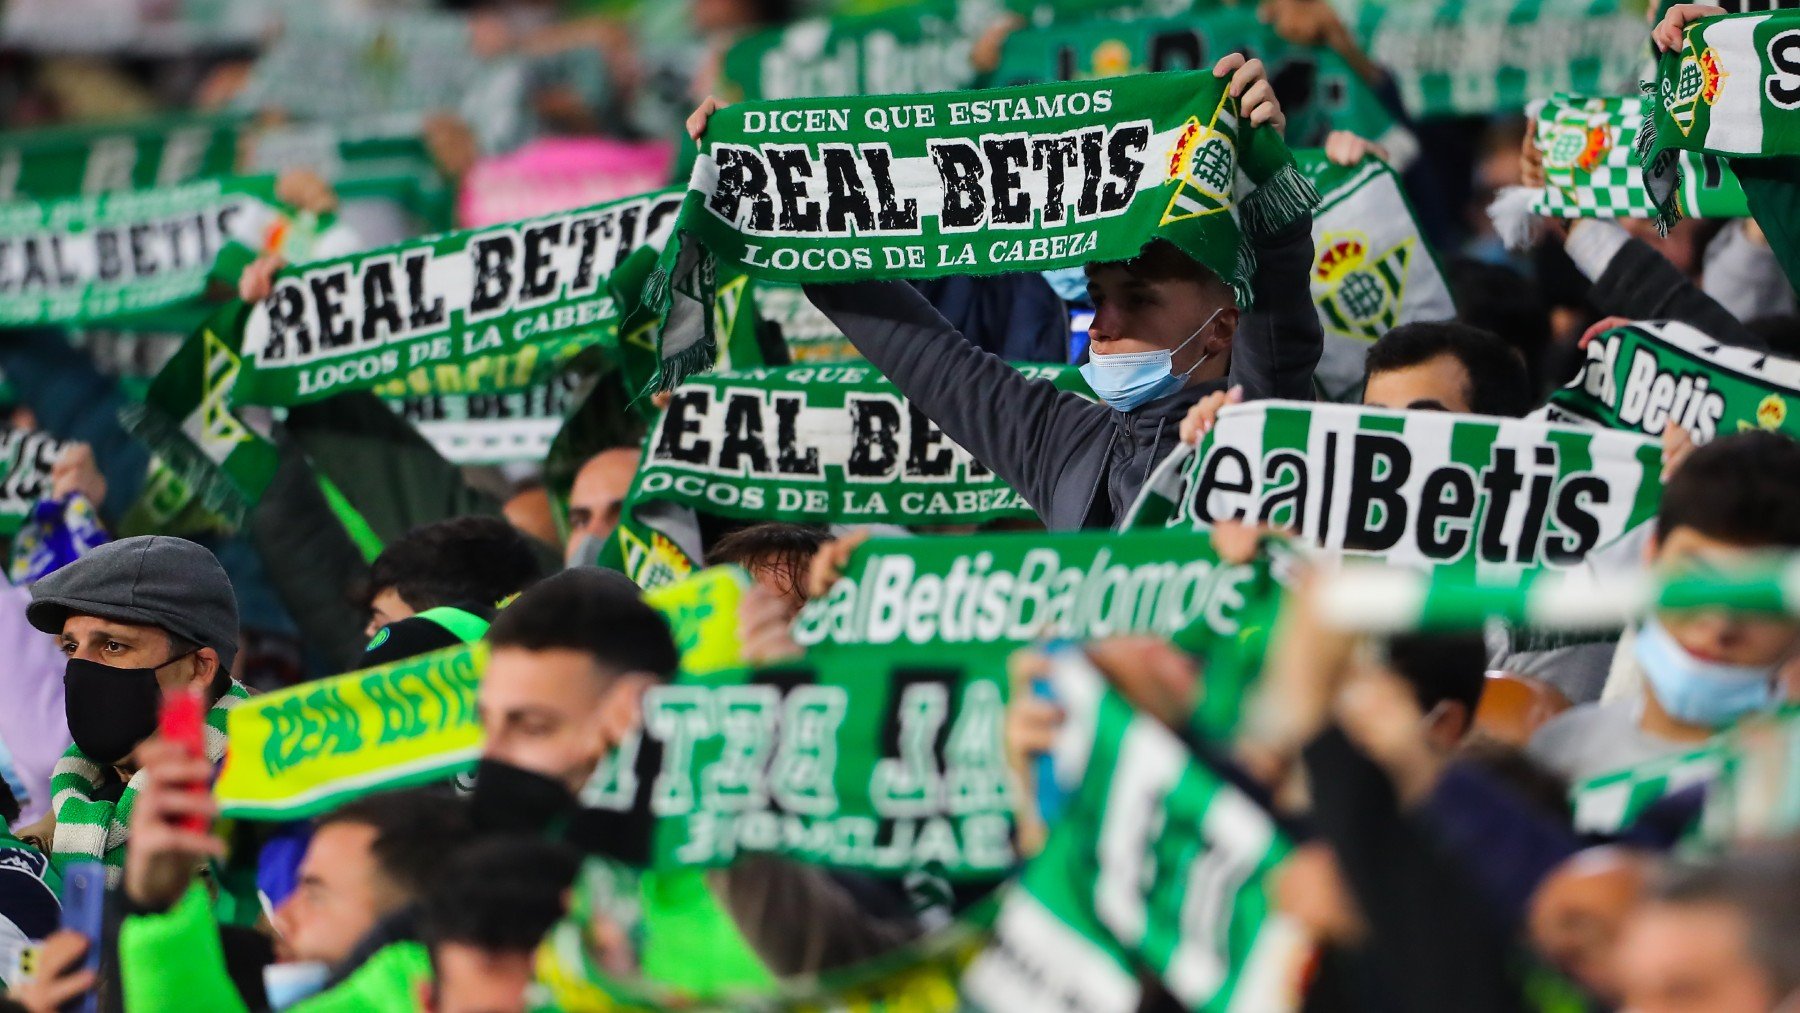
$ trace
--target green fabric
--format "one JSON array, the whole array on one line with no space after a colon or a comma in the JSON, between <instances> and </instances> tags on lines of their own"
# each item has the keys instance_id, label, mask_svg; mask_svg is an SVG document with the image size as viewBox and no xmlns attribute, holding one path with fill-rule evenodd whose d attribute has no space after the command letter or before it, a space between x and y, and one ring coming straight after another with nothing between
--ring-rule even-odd
<instances>
[{"instance_id":1,"label":"green fabric","mask_svg":"<svg viewBox=\"0 0 1800 1013\"><path fill-rule=\"evenodd\" d=\"M1752 429L1765 429L1800 437L1800 361L1778 357L1759 350L1722 345L1695 328L1676 322L1641 322L1613 328L1587 343L1584 367L1548 400L1550 419L1591 424L1659 437L1670 421L1684 427L1697 443Z\"/></svg>"},{"instance_id":2,"label":"green fabric","mask_svg":"<svg viewBox=\"0 0 1800 1013\"><path fill-rule=\"evenodd\" d=\"M1684 186L1682 151L1726 157L1743 188L1750 212L1764 228L1771 246L1792 284L1800 277L1800 234L1793 225L1793 213L1800 209L1800 27L1800 11L1706 17L1685 27L1682 45L1660 56L1655 81L1644 86L1650 97L1637 143L1645 170L1645 186L1663 227L1681 216L1679 198Z\"/></svg>"},{"instance_id":3,"label":"green fabric","mask_svg":"<svg viewBox=\"0 0 1800 1013\"><path fill-rule=\"evenodd\" d=\"M1218 518L1235 517L1289 531L1326 551L1510 580L1537 566L1568 567L1654 517L1662 486L1660 449L1654 440L1625 433L1537 421L1280 401L1264 401L1226 407L1195 450L1182 446L1153 473L1120 528L1207 527Z\"/></svg>"},{"instance_id":4,"label":"green fabric","mask_svg":"<svg viewBox=\"0 0 1800 1013\"><path fill-rule=\"evenodd\" d=\"M1577 833L1616 834L1625 830L1649 807L1670 793L1691 785L1714 780L1725 767L1729 746L1721 741L1594 777L1570 787L1574 826Z\"/></svg>"},{"instance_id":5,"label":"green fabric","mask_svg":"<svg viewBox=\"0 0 1800 1013\"><path fill-rule=\"evenodd\" d=\"M36 855L42 853L37 847L17 837L4 824L0 824L0 851L11 850L26 852ZM41 878L49 889L60 896L62 880L61 874L52 863L45 863Z\"/></svg>"},{"instance_id":6,"label":"green fabric","mask_svg":"<svg viewBox=\"0 0 1800 1013\"><path fill-rule=\"evenodd\" d=\"M1406 109L1415 118L1472 114L1517 113L1530 100L1561 90L1596 95L1625 92L1635 80L1644 61L1647 33L1641 5L1633 0L1590 0L1574 5L1550 0L1449 0L1439 3L1420 3L1409 0L1361 0L1346 16L1346 23L1373 61L1392 74Z\"/></svg>"},{"instance_id":7,"label":"green fabric","mask_svg":"<svg viewBox=\"0 0 1800 1013\"><path fill-rule=\"evenodd\" d=\"M116 803L95 798L109 771L83 754L77 746L71 745L54 767L50 783L51 808L56 816L51 858L59 870L73 862L98 861L105 863L108 886L117 885L122 876L129 822L141 771L128 782ZM204 735L207 758L215 764L224 758L226 747L225 725L228 711L249 697L243 686L233 681L227 693L207 711Z\"/></svg>"},{"instance_id":8,"label":"green fabric","mask_svg":"<svg viewBox=\"0 0 1800 1013\"><path fill-rule=\"evenodd\" d=\"M645 979L698 995L717 995L739 990L768 988L776 980L750 946L710 888L705 870L676 870L648 871L638 878L643 922L640 968Z\"/></svg>"},{"instance_id":9,"label":"green fabric","mask_svg":"<svg viewBox=\"0 0 1800 1013\"><path fill-rule=\"evenodd\" d=\"M1637 140L1644 121L1646 102L1638 97L1589 98L1560 94L1534 104L1529 113L1536 122L1535 142L1544 158L1545 187L1534 195L1532 209L1536 214L1560 217L1651 218L1657 211L1646 189ZM1723 157L1683 151L1680 155L1681 183L1677 198L1682 216L1705 218L1742 217L1749 213L1742 187Z\"/></svg>"},{"instance_id":10,"label":"green fabric","mask_svg":"<svg viewBox=\"0 0 1800 1013\"><path fill-rule=\"evenodd\" d=\"M249 308L235 300L219 309L187 340L152 381L143 403L122 408L119 419L126 430L147 444L171 472L173 480L204 509L233 525L240 524L250 504L263 497L280 462L277 447L231 409L231 394L243 370L237 346L243 319ZM170 515L179 508L165 507L162 512Z\"/></svg>"},{"instance_id":11,"label":"green fabric","mask_svg":"<svg viewBox=\"0 0 1800 1013\"><path fill-rule=\"evenodd\" d=\"M1255 54L1266 64L1270 80L1283 82L1282 102L1287 121L1284 137L1294 147L1320 146L1332 130L1347 130L1394 149L1417 146L1407 130L1399 125L1368 86L1339 55L1329 49L1293 46L1259 20L1253 5L1190 12L1176 17L1150 17L1114 20L1060 19L1048 25L1023 28L1007 37L998 67L983 83L993 87L1061 80L1091 80L1135 73L1211 69L1219 54L1239 48Z\"/></svg>"},{"instance_id":12,"label":"green fabric","mask_svg":"<svg viewBox=\"0 0 1800 1013\"><path fill-rule=\"evenodd\" d=\"M930 867L953 881L989 878L1006 873L1015 859L1008 835L1012 808L998 735L1007 692L1006 659L1014 649L1045 637L1078 639L1133 633L1173 634L1186 646L1210 657L1214 642L1234 643L1269 625L1279 590L1266 557L1242 567L1221 564L1207 534L1195 532L1087 532L1053 535L1007 534L871 540L856 551L837 584L802 610L791 633L806 655L768 670L717 670L679 678L646 694L642 736L622 748L595 779L595 797L609 808L647 810L656 820L650 847L654 868L724 865L742 852L779 852L807 861L895 876ZM1252 663L1211 683L1202 727L1229 728L1259 666ZM664 764L653 782L636 776L635 757L657 746Z\"/></svg>"},{"instance_id":13,"label":"green fabric","mask_svg":"<svg viewBox=\"0 0 1800 1013\"><path fill-rule=\"evenodd\" d=\"M1286 1009L1300 970L1311 955L1310 940L1275 911L1272 876L1293 845L1269 813L1152 718L1137 711L1072 647L1053 653L1052 687L1067 716L1058 741L1073 740L1085 761L1053 775L1071 794L1067 811L1002 901L994 945L968 970L963 998L985 1008L1133 1009L1141 995L1140 972L1155 974L1182 1010Z\"/></svg>"},{"instance_id":14,"label":"green fabric","mask_svg":"<svg viewBox=\"0 0 1800 1013\"><path fill-rule=\"evenodd\" d=\"M465 610L451 606L438 606L417 614L419 617L427 619L445 628L465 644L471 644L482 639L487 631L490 622Z\"/></svg>"},{"instance_id":15,"label":"green fabric","mask_svg":"<svg viewBox=\"0 0 1800 1013\"><path fill-rule=\"evenodd\" d=\"M433 393L486 394L523 390L557 372L574 354L608 339L618 322L618 306L611 289L612 275L636 248L659 245L672 223L680 198L664 191L492 228L428 236L370 252L290 266L276 276L272 293L244 320L241 347L245 369L232 393L234 404L296 405L355 390L372 390L389 398Z\"/></svg>"},{"instance_id":16,"label":"green fabric","mask_svg":"<svg viewBox=\"0 0 1800 1013\"><path fill-rule=\"evenodd\" d=\"M319 473L317 477L319 488L333 512L343 526L346 533L362 555L364 562L372 564L382 551L384 545L365 519L328 477Z\"/></svg>"},{"instance_id":17,"label":"green fabric","mask_svg":"<svg viewBox=\"0 0 1800 1013\"><path fill-rule=\"evenodd\" d=\"M197 114L182 113L106 124L61 126L0 133L0 201L57 198L173 185L231 173L237 159L239 132L249 118L241 113Z\"/></svg>"},{"instance_id":18,"label":"green fabric","mask_svg":"<svg viewBox=\"0 0 1800 1013\"><path fill-rule=\"evenodd\" d=\"M129 914L121 923L117 948L125 1013L182 1013L189 1010L206 1010L218 1013L248 1013L248 1008L230 980L218 929L204 886L196 881L173 907L161 914Z\"/></svg>"},{"instance_id":19,"label":"green fabric","mask_svg":"<svg viewBox=\"0 0 1800 1013\"><path fill-rule=\"evenodd\" d=\"M18 326L115 322L118 326L141 325L150 315L195 304L214 278L235 280L236 272L288 216L274 200L272 178L207 179L166 189L22 202L0 207L0 324Z\"/></svg>"},{"instance_id":20,"label":"green fabric","mask_svg":"<svg viewBox=\"0 0 1800 1013\"><path fill-rule=\"evenodd\" d=\"M1318 200L1275 130L1242 127L1225 80L1199 71L928 95L741 103L713 114L676 227L645 292L645 309L662 321L660 385L667 388L712 364L716 339L712 308L724 264L765 280L814 283L862 279L874 271L893 279L1052 269L1133 257L1150 241L1164 238L1231 284L1244 305L1254 259L1244 233L1266 235L1311 210ZM816 147L792 142L830 136ZM1240 175L1255 189L1239 190Z\"/></svg>"},{"instance_id":21,"label":"green fabric","mask_svg":"<svg viewBox=\"0 0 1800 1013\"><path fill-rule=\"evenodd\" d=\"M362 1013L373 1010L388 1011L417 1009L422 986L432 978L429 952L423 944L411 941L390 943L377 951L338 985L291 1007L292 1013Z\"/></svg>"},{"instance_id":22,"label":"green fabric","mask_svg":"<svg viewBox=\"0 0 1800 1013\"><path fill-rule=\"evenodd\" d=\"M891 11L808 19L745 36L728 50L721 65L721 94L734 101L814 97L920 93L973 87L977 83L967 55L971 35L982 27L984 12L973 9L965 20L955 0L931 0Z\"/></svg>"},{"instance_id":23,"label":"green fabric","mask_svg":"<svg viewBox=\"0 0 1800 1013\"><path fill-rule=\"evenodd\" d=\"M619 525L599 559L647 588L684 576L702 559L700 513L742 521L773 520L804 524L877 523L921 527L1036 518L1030 507L997 477L953 444L870 365L859 363L840 366L790 366L710 373L693 377L677 389L643 445L643 460L625 500ZM1065 390L1088 393L1076 368L1059 366L1020 366L1023 371Z\"/></svg>"},{"instance_id":24,"label":"green fabric","mask_svg":"<svg viewBox=\"0 0 1800 1013\"><path fill-rule=\"evenodd\" d=\"M51 470L64 445L50 433L30 430L8 429L0 432L0 536L10 536L17 533L39 499L49 495L52 487Z\"/></svg>"},{"instance_id":25,"label":"green fabric","mask_svg":"<svg viewBox=\"0 0 1800 1013\"><path fill-rule=\"evenodd\" d=\"M1299 167L1322 197L1312 221L1315 250L1310 272L1313 301L1329 344L1315 378L1329 400L1360 400L1367 346L1400 324L1451 319L1457 313L1442 266L1422 232L1398 175L1383 162L1369 155L1353 166L1336 166L1319 150L1296 151ZM1332 370L1328 364L1347 360L1351 363Z\"/></svg>"}]
</instances>

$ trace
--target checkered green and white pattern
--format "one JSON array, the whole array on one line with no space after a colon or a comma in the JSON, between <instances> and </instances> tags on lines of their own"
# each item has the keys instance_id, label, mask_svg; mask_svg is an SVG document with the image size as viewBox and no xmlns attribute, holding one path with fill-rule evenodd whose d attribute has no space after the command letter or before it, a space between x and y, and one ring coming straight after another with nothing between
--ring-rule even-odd
<instances>
[{"instance_id":1,"label":"checkered green and white pattern","mask_svg":"<svg viewBox=\"0 0 1800 1013\"><path fill-rule=\"evenodd\" d=\"M1644 115L1644 100L1637 97L1587 97L1559 94L1533 104L1530 111L1536 126L1536 143L1544 158L1545 186L1534 198L1531 210L1538 215L1567 218L1653 218L1657 208L1646 188L1636 144ZM1681 204L1684 216L1709 218L1740 217L1748 215L1741 187L1722 159L1693 152L1682 153Z\"/></svg>"}]
</instances>

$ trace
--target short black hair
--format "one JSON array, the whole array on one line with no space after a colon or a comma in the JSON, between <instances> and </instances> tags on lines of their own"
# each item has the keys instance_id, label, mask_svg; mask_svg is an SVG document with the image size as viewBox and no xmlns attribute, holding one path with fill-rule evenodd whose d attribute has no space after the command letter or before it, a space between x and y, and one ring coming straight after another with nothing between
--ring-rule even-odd
<instances>
[{"instance_id":1,"label":"short black hair","mask_svg":"<svg viewBox=\"0 0 1800 1013\"><path fill-rule=\"evenodd\" d=\"M588 653L607 673L646 672L665 679L673 674L680 659L666 618L642 600L638 588L619 572L592 567L575 567L539 582L498 614L486 638L491 647L514 647L533 652L560 649Z\"/></svg>"},{"instance_id":2,"label":"short black hair","mask_svg":"<svg viewBox=\"0 0 1800 1013\"><path fill-rule=\"evenodd\" d=\"M1488 654L1483 637L1477 633L1440 634L1434 633L1399 634L1385 641L1388 665L1408 682L1421 709L1428 712L1439 703L1446 700L1461 703L1472 721L1485 685Z\"/></svg>"},{"instance_id":3,"label":"short black hair","mask_svg":"<svg viewBox=\"0 0 1800 1013\"><path fill-rule=\"evenodd\" d=\"M1551 344L1550 308L1535 280L1509 266L1459 256L1447 265L1448 282L1456 308L1456 321L1493 333L1517 350L1523 357L1534 392L1544 393L1546 357Z\"/></svg>"},{"instance_id":4,"label":"short black hair","mask_svg":"<svg viewBox=\"0 0 1800 1013\"><path fill-rule=\"evenodd\" d=\"M1776 432L1753 430L1718 437L1692 451L1665 483L1658 512L1657 533L1659 540L1684 525L1706 536L1744 547L1800 548L1800 442Z\"/></svg>"},{"instance_id":5,"label":"short black hair","mask_svg":"<svg viewBox=\"0 0 1800 1013\"><path fill-rule=\"evenodd\" d=\"M567 845L524 835L484 836L455 850L424 899L419 932L435 961L438 947L446 943L459 943L490 952L517 954L531 953L564 913L563 896L577 878L581 854Z\"/></svg>"},{"instance_id":6,"label":"short black hair","mask_svg":"<svg viewBox=\"0 0 1800 1013\"><path fill-rule=\"evenodd\" d=\"M415 612L471 600L490 606L536 582L543 574L529 538L501 518L475 515L451 518L415 527L400 539L385 547L372 563L360 598L366 608L378 591L391 587Z\"/></svg>"},{"instance_id":7,"label":"short black hair","mask_svg":"<svg viewBox=\"0 0 1800 1013\"><path fill-rule=\"evenodd\" d=\"M450 850L445 843L466 840L472 832L466 804L445 790L418 789L374 794L348 802L319 817L315 822L317 829L339 823L370 826L376 834L372 849L378 867L385 878L410 900L420 900L439 876Z\"/></svg>"},{"instance_id":8,"label":"short black hair","mask_svg":"<svg viewBox=\"0 0 1800 1013\"><path fill-rule=\"evenodd\" d=\"M705 559L708 566L735 564L752 571L762 567L773 574L785 593L803 592L805 576L813 557L832 538L828 531L820 527L780 522L768 522L749 526L723 536L713 546Z\"/></svg>"},{"instance_id":9,"label":"short black hair","mask_svg":"<svg viewBox=\"0 0 1800 1013\"><path fill-rule=\"evenodd\" d=\"M0 778L0 827L8 826L19 819L21 812L21 806L10 784L4 778Z\"/></svg>"},{"instance_id":10,"label":"short black hair","mask_svg":"<svg viewBox=\"0 0 1800 1013\"><path fill-rule=\"evenodd\" d=\"M1469 379L1468 400L1473 413L1507 417L1522 417L1535 406L1534 388L1521 353L1491 332L1455 321L1409 323L1390 330L1368 348L1364 365L1367 376L1414 367L1446 354L1458 359Z\"/></svg>"},{"instance_id":11,"label":"short black hair","mask_svg":"<svg viewBox=\"0 0 1800 1013\"><path fill-rule=\"evenodd\" d=\"M1787 358L1800 358L1800 314L1778 314L1759 317L1745 322L1745 326L1752 336L1778 355Z\"/></svg>"}]
</instances>

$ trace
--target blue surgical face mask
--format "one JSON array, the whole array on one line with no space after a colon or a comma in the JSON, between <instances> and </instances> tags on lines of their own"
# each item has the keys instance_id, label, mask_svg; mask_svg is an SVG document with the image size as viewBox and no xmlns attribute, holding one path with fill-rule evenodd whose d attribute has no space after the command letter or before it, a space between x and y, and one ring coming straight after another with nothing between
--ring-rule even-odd
<instances>
[{"instance_id":1,"label":"blue surgical face mask","mask_svg":"<svg viewBox=\"0 0 1800 1013\"><path fill-rule=\"evenodd\" d=\"M1041 275L1060 299L1066 303L1084 306L1091 305L1088 289L1088 279L1085 267L1078 266L1042 272Z\"/></svg>"},{"instance_id":2,"label":"blue surgical face mask","mask_svg":"<svg viewBox=\"0 0 1800 1013\"><path fill-rule=\"evenodd\" d=\"M330 967L323 962L307 961L269 964L263 968L265 995L272 1010L281 1011L322 992L329 978Z\"/></svg>"},{"instance_id":3,"label":"blue surgical face mask","mask_svg":"<svg viewBox=\"0 0 1800 1013\"><path fill-rule=\"evenodd\" d=\"M1091 353L1089 361L1079 371L1098 397L1116 410L1127 412L1180 390L1194 370L1206 361L1210 354L1203 354L1192 368L1180 375L1173 374L1172 357L1190 343L1215 320L1221 311L1217 309L1206 321L1173 350L1159 349L1142 352L1106 354Z\"/></svg>"},{"instance_id":4,"label":"blue surgical face mask","mask_svg":"<svg viewBox=\"0 0 1800 1013\"><path fill-rule=\"evenodd\" d=\"M1688 653L1656 618L1650 618L1637 632L1634 651L1658 702L1669 715L1684 723L1721 729L1746 714L1769 709L1779 701L1775 666L1732 665L1701 660Z\"/></svg>"}]
</instances>

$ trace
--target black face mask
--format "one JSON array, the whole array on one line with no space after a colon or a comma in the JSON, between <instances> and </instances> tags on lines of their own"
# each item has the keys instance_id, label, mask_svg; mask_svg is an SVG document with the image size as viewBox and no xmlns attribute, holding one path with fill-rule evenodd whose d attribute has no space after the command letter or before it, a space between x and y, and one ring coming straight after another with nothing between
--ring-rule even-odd
<instances>
[{"instance_id":1,"label":"black face mask","mask_svg":"<svg viewBox=\"0 0 1800 1013\"><path fill-rule=\"evenodd\" d=\"M477 764L475 786L470 799L472 821L478 834L505 832L538 835L561 831L577 805L577 799L562 783L552 778L497 760L483 757Z\"/></svg>"},{"instance_id":2,"label":"black face mask","mask_svg":"<svg viewBox=\"0 0 1800 1013\"><path fill-rule=\"evenodd\" d=\"M71 656L67 661L65 673L65 712L71 737L83 754L99 763L114 764L124 759L157 729L162 695L155 668L118 668Z\"/></svg>"}]
</instances>

